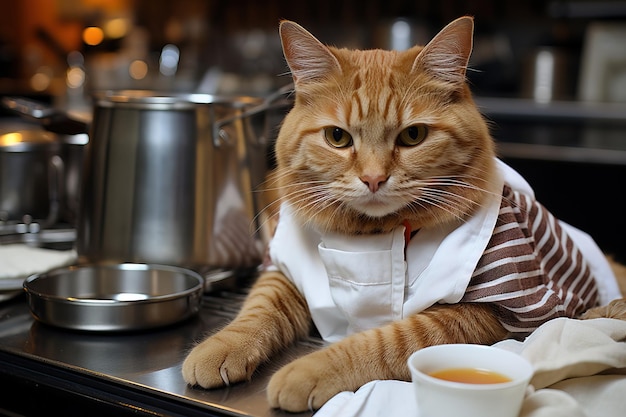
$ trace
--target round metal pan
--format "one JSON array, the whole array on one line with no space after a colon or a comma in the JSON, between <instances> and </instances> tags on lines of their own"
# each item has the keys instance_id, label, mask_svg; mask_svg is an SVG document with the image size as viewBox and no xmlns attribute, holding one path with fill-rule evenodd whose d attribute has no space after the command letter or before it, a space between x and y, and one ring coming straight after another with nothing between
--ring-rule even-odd
<instances>
[{"instance_id":1,"label":"round metal pan","mask_svg":"<svg viewBox=\"0 0 626 417\"><path fill-rule=\"evenodd\" d=\"M193 271L177 267L145 264L127 264L73 266L31 276L24 281L23 287L26 292L30 310L35 318L44 323L68 329L91 331L124 331L148 329L172 324L190 317L199 311L203 289L203 278Z\"/></svg>"}]
</instances>

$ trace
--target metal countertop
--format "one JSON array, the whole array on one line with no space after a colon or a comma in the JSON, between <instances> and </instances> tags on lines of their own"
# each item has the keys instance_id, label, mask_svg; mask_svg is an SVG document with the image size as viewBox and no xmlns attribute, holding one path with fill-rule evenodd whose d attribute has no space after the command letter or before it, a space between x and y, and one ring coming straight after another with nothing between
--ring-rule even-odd
<instances>
[{"instance_id":1,"label":"metal countertop","mask_svg":"<svg viewBox=\"0 0 626 417\"><path fill-rule=\"evenodd\" d=\"M0 304L0 353L7 353L2 358L14 356L22 362L42 365L44 369L68 371L69 375L91 378L117 389L121 388L147 394L153 398L202 411L206 410L208 414L238 416L309 416L313 413L289 414L270 408L265 397L265 388L272 371L296 357L312 351L321 345L321 341L314 338L298 344L258 370L251 381L222 389L210 390L191 388L182 380L181 367L187 351L206 334L220 328L233 318L245 296L245 291L224 289L204 295L202 310L198 316L184 322L165 328L142 332L105 334L70 331L41 324L32 318L23 295Z\"/></svg>"}]
</instances>

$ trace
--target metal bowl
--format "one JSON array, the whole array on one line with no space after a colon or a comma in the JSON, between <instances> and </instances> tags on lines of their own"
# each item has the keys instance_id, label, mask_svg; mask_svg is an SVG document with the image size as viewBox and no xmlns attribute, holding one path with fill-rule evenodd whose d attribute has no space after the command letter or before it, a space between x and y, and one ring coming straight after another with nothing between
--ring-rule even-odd
<instances>
[{"instance_id":1,"label":"metal bowl","mask_svg":"<svg viewBox=\"0 0 626 417\"><path fill-rule=\"evenodd\" d=\"M145 264L128 264L73 266L31 276L25 280L23 287L26 292L30 309L36 319L47 324L70 329L92 331L123 331L148 329L172 324L192 316L199 311L203 289L203 278L193 271L177 267Z\"/></svg>"}]
</instances>

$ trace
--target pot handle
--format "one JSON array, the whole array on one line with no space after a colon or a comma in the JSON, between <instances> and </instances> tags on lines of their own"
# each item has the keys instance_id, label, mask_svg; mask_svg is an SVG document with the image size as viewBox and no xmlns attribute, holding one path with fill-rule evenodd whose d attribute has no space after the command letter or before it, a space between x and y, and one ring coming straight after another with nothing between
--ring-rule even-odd
<instances>
[{"instance_id":1,"label":"pot handle","mask_svg":"<svg viewBox=\"0 0 626 417\"><path fill-rule=\"evenodd\" d=\"M292 94L294 90L294 83L290 83L273 92L265 98L261 104L252 107L236 115L220 120L216 120L213 124L213 135L215 146L219 146L220 140L224 141L227 140L227 134L223 129L224 126L241 119L244 119L265 111L271 108L278 100L284 96Z\"/></svg>"},{"instance_id":2,"label":"pot handle","mask_svg":"<svg viewBox=\"0 0 626 417\"><path fill-rule=\"evenodd\" d=\"M54 155L50 160L48 165L49 173L49 207L50 207L48 215L43 224L44 227L49 227L55 224L58 221L61 204L61 198L63 194L63 184L65 168L65 164L60 156Z\"/></svg>"},{"instance_id":3,"label":"pot handle","mask_svg":"<svg viewBox=\"0 0 626 417\"><path fill-rule=\"evenodd\" d=\"M73 118L66 112L57 110L51 107L39 102L23 98L7 97L2 97L2 105L6 108L11 110L23 117L37 122L45 129L54 133L72 135L84 133L88 133L89 129L89 124L83 121Z\"/></svg>"}]
</instances>

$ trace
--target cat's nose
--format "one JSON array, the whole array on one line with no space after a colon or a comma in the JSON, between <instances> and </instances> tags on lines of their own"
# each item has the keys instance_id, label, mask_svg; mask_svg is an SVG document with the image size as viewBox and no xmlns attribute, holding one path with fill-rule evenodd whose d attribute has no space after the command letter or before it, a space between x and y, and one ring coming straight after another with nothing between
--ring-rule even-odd
<instances>
[{"instance_id":1,"label":"cat's nose","mask_svg":"<svg viewBox=\"0 0 626 417\"><path fill-rule=\"evenodd\" d=\"M367 185L371 192L374 193L379 189L380 185L388 180L388 176L382 175L364 175L359 178L366 185Z\"/></svg>"}]
</instances>

